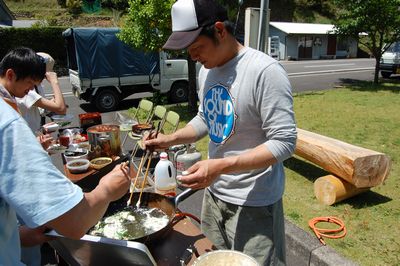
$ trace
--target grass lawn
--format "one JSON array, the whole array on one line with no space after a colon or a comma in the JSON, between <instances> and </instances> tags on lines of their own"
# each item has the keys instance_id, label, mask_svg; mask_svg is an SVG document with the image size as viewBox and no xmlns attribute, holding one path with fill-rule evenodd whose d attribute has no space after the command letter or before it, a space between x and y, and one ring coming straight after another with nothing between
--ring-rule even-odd
<instances>
[{"instance_id":1,"label":"grass lawn","mask_svg":"<svg viewBox=\"0 0 400 266\"><path fill-rule=\"evenodd\" d=\"M348 232L345 238L333 240L326 239L327 244L348 258L363 265L400 265L400 204L399 200L400 150L400 82L384 83L376 87L367 82L354 84L345 88L326 91L298 94L294 96L294 104L298 127L366 148L387 154L392 159L392 168L389 176L384 184L374 188L367 192L331 206L320 205L314 196L313 183L318 177L328 174L324 170L295 156L285 162L286 184L284 199L285 217L309 233L314 234L308 227L308 221L312 218L318 216L337 216L344 221ZM168 108L181 114L181 128L192 118L185 105L173 105ZM197 148L203 153L203 159L207 157L207 138L197 143Z\"/></svg>"}]
</instances>

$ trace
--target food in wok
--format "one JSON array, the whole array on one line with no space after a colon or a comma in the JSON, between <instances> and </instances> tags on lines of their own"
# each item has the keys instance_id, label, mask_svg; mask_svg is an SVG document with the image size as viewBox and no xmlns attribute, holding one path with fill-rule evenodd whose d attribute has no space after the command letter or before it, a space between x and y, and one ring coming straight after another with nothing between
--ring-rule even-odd
<instances>
[{"instance_id":1,"label":"food in wok","mask_svg":"<svg viewBox=\"0 0 400 266\"><path fill-rule=\"evenodd\" d=\"M151 234L165 227L169 222L169 217L161 210L157 208L143 208L135 209L131 207L127 207L127 208L110 216L104 218L96 224L89 234L92 235L110 238L120 240L131 240L143 237Z\"/></svg>"}]
</instances>

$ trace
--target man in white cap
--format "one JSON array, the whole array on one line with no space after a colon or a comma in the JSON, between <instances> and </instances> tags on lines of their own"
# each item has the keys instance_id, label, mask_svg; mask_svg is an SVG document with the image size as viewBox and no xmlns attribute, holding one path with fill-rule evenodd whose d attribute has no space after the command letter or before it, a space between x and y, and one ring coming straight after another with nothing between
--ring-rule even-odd
<instances>
[{"instance_id":1,"label":"man in white cap","mask_svg":"<svg viewBox=\"0 0 400 266\"><path fill-rule=\"evenodd\" d=\"M262 52L241 45L233 36L234 26L227 18L226 10L212 0L178 0L172 7L172 24L173 32L163 48L175 50L187 49L192 59L203 64L198 77L200 107L197 115L183 128L170 135L159 134L156 139L145 139L145 145L161 149L177 144L194 142L207 135L210 137L208 159L198 162L187 170L188 174L178 178L182 185L194 189L206 188L202 208L202 231L220 249L234 249L252 256L262 265L285 265L285 241L282 199L284 188L284 174L283 161L291 156L294 151L297 137L290 83L286 73L278 62Z\"/></svg>"},{"instance_id":2,"label":"man in white cap","mask_svg":"<svg viewBox=\"0 0 400 266\"><path fill-rule=\"evenodd\" d=\"M35 86L35 90L30 90L29 93L22 98L17 98L18 106L21 112L21 114L28 123L29 127L35 132L39 131L42 125L41 121L45 111L53 112L57 114L65 114L67 109L65 103L58 81L57 76L53 69L55 62L53 58L49 54L41 52L36 53L43 61L46 65L46 71L45 78L50 84L52 88L54 97L50 99L45 98L44 88L43 88L42 84Z\"/></svg>"}]
</instances>

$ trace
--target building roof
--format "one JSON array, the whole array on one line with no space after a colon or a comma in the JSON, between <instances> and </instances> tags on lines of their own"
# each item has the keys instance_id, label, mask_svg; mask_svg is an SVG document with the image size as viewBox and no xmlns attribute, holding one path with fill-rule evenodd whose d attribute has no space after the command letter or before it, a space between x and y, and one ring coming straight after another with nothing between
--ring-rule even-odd
<instances>
[{"instance_id":1,"label":"building roof","mask_svg":"<svg viewBox=\"0 0 400 266\"><path fill-rule=\"evenodd\" d=\"M9 9L3 0L0 0L0 21L7 22L11 22L15 17L11 11Z\"/></svg>"},{"instance_id":2,"label":"building roof","mask_svg":"<svg viewBox=\"0 0 400 266\"><path fill-rule=\"evenodd\" d=\"M281 22L270 22L270 25L288 34L332 34L334 30L334 25L330 24L319 24L303 23Z\"/></svg>"}]
</instances>

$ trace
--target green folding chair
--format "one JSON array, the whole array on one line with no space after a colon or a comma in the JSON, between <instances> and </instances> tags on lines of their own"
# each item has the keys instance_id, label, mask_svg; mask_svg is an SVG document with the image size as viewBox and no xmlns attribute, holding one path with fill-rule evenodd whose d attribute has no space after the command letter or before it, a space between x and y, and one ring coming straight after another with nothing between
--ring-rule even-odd
<instances>
[{"instance_id":1,"label":"green folding chair","mask_svg":"<svg viewBox=\"0 0 400 266\"><path fill-rule=\"evenodd\" d=\"M162 128L164 123L165 123L167 111L165 107L160 105L155 106L155 107L151 117L150 118L148 122L148 123L152 123L155 127L157 123L160 123L160 129ZM133 157L136 153L139 147L139 142L141 138L141 136L135 135L131 132L127 134L129 135L129 137L136 142L132 151L132 155Z\"/></svg>"},{"instance_id":2,"label":"green folding chair","mask_svg":"<svg viewBox=\"0 0 400 266\"><path fill-rule=\"evenodd\" d=\"M138 123L148 123L150 120L153 110L153 102L150 101L145 99L142 99L139 103L139 104L136 110L134 117L137 119Z\"/></svg>"},{"instance_id":3,"label":"green folding chair","mask_svg":"<svg viewBox=\"0 0 400 266\"><path fill-rule=\"evenodd\" d=\"M139 104L134 115L134 117L138 123L148 123L151 118L151 116L153 112L153 102L150 101L145 99L142 99L139 103ZM126 141L128 136L131 132L129 128L125 130L121 130L121 131L126 133L125 135L121 146L123 147Z\"/></svg>"},{"instance_id":4,"label":"green folding chair","mask_svg":"<svg viewBox=\"0 0 400 266\"><path fill-rule=\"evenodd\" d=\"M161 126L161 132L165 134L170 134L175 132L179 126L180 118L179 114L173 111L168 111L168 113L166 115L165 121Z\"/></svg>"}]
</instances>

